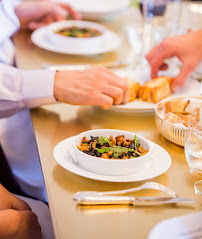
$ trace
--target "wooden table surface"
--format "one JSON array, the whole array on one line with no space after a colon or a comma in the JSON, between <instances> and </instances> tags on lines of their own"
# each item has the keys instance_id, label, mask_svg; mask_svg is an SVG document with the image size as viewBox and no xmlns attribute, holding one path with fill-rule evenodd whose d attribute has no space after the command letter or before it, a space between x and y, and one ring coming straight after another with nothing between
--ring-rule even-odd
<instances>
[{"instance_id":1,"label":"wooden table surface","mask_svg":"<svg viewBox=\"0 0 202 239\"><path fill-rule=\"evenodd\" d=\"M32 120L47 192L56 239L104 239L121 239L125 238L130 239L138 238L142 239L147 238L152 228L159 222L165 219L194 212L201 210L201 198L194 193L193 185L199 176L191 175L184 154L184 149L170 142L159 134L155 125L154 113L146 114L122 113L107 111L94 107L84 107L61 104L46 106L31 111ZM61 140L78 134L84 131L98 128L121 129L137 133L158 144L168 151L172 159L172 164L168 171L157 177L149 180L139 182L121 183L104 182L88 179L69 172L57 164L53 156L53 149ZM124 189L140 185L148 181L152 181L160 183L174 190L180 197L184 197L196 199L196 203L187 205L176 205L148 207L118 206L95 206L91 207L83 206L79 206L72 200L72 195L79 191L99 190L103 191ZM64 55L46 51L35 46L31 42L30 37L30 33L24 32L20 32L14 39L16 47L16 61L19 68L27 70L42 68L44 64L88 63L102 63L113 62L119 59L124 59L130 50L130 48L122 33L124 43L117 51L95 56L85 57ZM164 194L157 191L144 190L133 194L135 196L160 196ZM118 18L115 23L105 22L108 26L116 31L122 29Z\"/></svg>"}]
</instances>

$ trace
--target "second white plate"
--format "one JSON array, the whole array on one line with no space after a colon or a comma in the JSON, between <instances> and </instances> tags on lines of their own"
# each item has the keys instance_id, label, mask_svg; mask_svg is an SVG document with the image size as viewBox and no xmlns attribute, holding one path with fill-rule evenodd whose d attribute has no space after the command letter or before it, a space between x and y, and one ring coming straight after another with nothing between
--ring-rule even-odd
<instances>
[{"instance_id":1,"label":"second white plate","mask_svg":"<svg viewBox=\"0 0 202 239\"><path fill-rule=\"evenodd\" d=\"M48 27L43 27L34 31L31 36L32 42L39 47L46 50L58 53L76 55L91 55L100 54L112 51L116 49L120 46L121 40L118 35L113 32L109 30L108 29L103 40L99 46L97 47L89 48L83 47L83 48L70 45L66 45L65 48L51 44L51 43L48 38L48 34L47 33L49 28Z\"/></svg>"},{"instance_id":2,"label":"second white plate","mask_svg":"<svg viewBox=\"0 0 202 239\"><path fill-rule=\"evenodd\" d=\"M91 172L86 170L76 163L74 162L71 150L72 148L72 142L73 136L62 141L58 144L56 146L53 152L54 157L58 164L60 165L67 170L77 175L96 180L112 182L132 182L145 180L156 177L162 174L167 171L171 164L171 160L170 156L167 151L160 146L154 143L149 141L152 145L153 149L152 154L150 161L144 169L140 171L133 174L121 176L116 176L104 175Z\"/></svg>"}]
</instances>

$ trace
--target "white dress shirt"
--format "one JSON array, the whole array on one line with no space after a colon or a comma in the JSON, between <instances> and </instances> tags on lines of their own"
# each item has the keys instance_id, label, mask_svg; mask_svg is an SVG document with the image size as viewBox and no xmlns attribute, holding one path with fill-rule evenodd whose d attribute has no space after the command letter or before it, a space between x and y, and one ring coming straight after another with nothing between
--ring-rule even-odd
<instances>
[{"instance_id":1,"label":"white dress shirt","mask_svg":"<svg viewBox=\"0 0 202 239\"><path fill-rule=\"evenodd\" d=\"M13 64L14 60L14 47L10 38L19 28L19 22L15 14L14 8L19 1L13 0L3 0L0 4L0 85L0 119L0 141L1 145L14 176L22 190L29 195L43 201L47 201L45 189L35 140L32 127L30 115L27 109L37 107L46 104L56 103L56 102L53 96L53 90L55 71L44 70L34 71L22 71L4 64Z\"/></svg>"}]
</instances>

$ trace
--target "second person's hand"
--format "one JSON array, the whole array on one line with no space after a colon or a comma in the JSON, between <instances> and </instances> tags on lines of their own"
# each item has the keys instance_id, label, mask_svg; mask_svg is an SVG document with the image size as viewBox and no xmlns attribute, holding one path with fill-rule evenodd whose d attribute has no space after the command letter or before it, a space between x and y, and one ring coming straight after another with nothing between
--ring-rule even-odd
<instances>
[{"instance_id":1,"label":"second person's hand","mask_svg":"<svg viewBox=\"0 0 202 239\"><path fill-rule=\"evenodd\" d=\"M183 85L188 77L202 60L202 30L198 30L200 31L190 32L184 35L172 37L166 39L161 43L152 49L146 56L147 59L151 67L151 77L154 78L158 76L158 71L165 67L164 60L175 56L182 62L182 66L181 70L179 74L175 79L173 83L173 88L175 88Z\"/></svg>"}]
</instances>

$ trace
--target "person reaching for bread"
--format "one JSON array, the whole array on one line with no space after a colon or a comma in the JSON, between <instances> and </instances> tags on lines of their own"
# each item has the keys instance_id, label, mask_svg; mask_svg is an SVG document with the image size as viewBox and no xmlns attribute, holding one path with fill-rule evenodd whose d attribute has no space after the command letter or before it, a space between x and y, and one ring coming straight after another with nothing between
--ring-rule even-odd
<instances>
[{"instance_id":1,"label":"person reaching for bread","mask_svg":"<svg viewBox=\"0 0 202 239\"><path fill-rule=\"evenodd\" d=\"M174 80L172 84L173 90L185 84L186 80L190 75L202 61L202 29L197 31L191 31L186 34L178 36L171 37L164 40L158 45L151 49L149 53L146 55L146 59L147 59L151 67L151 78L157 77L159 70L164 70L168 68L164 62L166 59L176 56L182 63L182 67L180 72L178 76Z\"/></svg>"}]
</instances>

